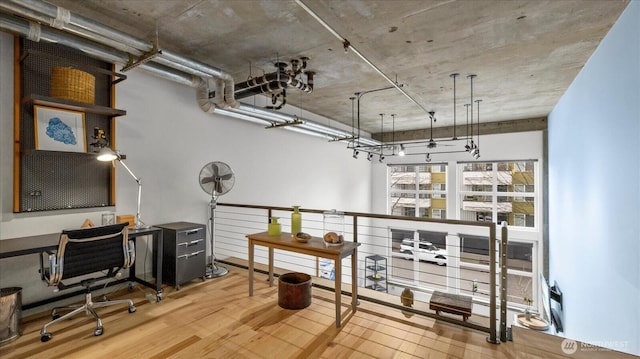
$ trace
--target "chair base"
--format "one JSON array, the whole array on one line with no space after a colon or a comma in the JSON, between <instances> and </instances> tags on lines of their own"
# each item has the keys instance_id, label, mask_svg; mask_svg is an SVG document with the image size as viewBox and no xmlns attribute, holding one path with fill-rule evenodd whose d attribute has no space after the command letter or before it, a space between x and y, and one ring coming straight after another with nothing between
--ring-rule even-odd
<instances>
[{"instance_id":1,"label":"chair base","mask_svg":"<svg viewBox=\"0 0 640 359\"><path fill-rule=\"evenodd\" d=\"M74 305L63 307L57 307L52 310L52 316L53 320L45 324L42 328L40 332L42 342L47 342L52 338L52 334L46 330L51 325L71 317L82 312L92 315L96 321L96 328L94 331L94 336L102 335L103 331L102 321L94 309L114 305L127 304L129 313L134 313L136 310L132 300L128 299L118 300L110 300L97 302L93 302L91 292L85 294L85 303L81 305ZM71 311L61 316L58 313L59 310L66 310L71 310Z\"/></svg>"}]
</instances>

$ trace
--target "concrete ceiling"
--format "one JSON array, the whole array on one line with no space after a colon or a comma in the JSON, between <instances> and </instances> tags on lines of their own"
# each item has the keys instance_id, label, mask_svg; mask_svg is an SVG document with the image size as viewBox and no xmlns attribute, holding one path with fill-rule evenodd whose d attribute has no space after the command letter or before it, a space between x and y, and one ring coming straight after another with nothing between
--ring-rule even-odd
<instances>
[{"instance_id":1,"label":"concrete ceiling","mask_svg":"<svg viewBox=\"0 0 640 359\"><path fill-rule=\"evenodd\" d=\"M395 130L407 138L425 137L429 122L425 109L436 111L436 127L451 126L453 122L453 83L449 75L457 72L457 125L466 123L465 103L469 103L470 89L467 75L474 74L474 99L481 99L480 114L482 123L542 118L546 117L627 5L629 0L553 0L549 1L463 0L434 1L422 0L302 0L306 5L390 78L395 79L418 105L394 88L362 96L360 103L360 123L363 130L373 133L381 133L381 113L385 114L384 132L391 132L391 114L395 114ZM391 86L388 82L352 51L344 52L343 43L293 0L186 0L182 1L130 0L54 0L50 2L143 39L154 40L158 36L160 47L203 62L232 74L236 82L274 71L274 62L309 56L309 69L316 72L314 92L310 95L289 89L287 103L349 125L353 120L351 98L355 93Z\"/></svg>"}]
</instances>

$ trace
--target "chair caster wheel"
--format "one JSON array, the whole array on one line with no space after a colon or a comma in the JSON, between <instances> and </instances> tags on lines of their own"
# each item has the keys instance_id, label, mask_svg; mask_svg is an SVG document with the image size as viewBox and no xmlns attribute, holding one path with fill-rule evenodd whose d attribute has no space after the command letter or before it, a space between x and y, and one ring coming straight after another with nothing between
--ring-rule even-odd
<instances>
[{"instance_id":1,"label":"chair caster wheel","mask_svg":"<svg viewBox=\"0 0 640 359\"><path fill-rule=\"evenodd\" d=\"M135 306L131 306L128 308L128 312L131 313L132 313L136 312L136 308Z\"/></svg>"},{"instance_id":2,"label":"chair caster wheel","mask_svg":"<svg viewBox=\"0 0 640 359\"><path fill-rule=\"evenodd\" d=\"M133 291L134 287L134 284L130 282L128 285L128 289L130 292Z\"/></svg>"},{"instance_id":3,"label":"chair caster wheel","mask_svg":"<svg viewBox=\"0 0 640 359\"><path fill-rule=\"evenodd\" d=\"M97 327L94 331L94 336L99 336L103 334L103 328L101 327Z\"/></svg>"},{"instance_id":4,"label":"chair caster wheel","mask_svg":"<svg viewBox=\"0 0 640 359\"><path fill-rule=\"evenodd\" d=\"M156 302L160 302L162 301L162 297L161 295L157 295L156 300Z\"/></svg>"},{"instance_id":5,"label":"chair caster wheel","mask_svg":"<svg viewBox=\"0 0 640 359\"><path fill-rule=\"evenodd\" d=\"M47 342L52 338L52 334L50 333L44 333L43 335L42 333L40 340L41 338L41 342Z\"/></svg>"}]
</instances>

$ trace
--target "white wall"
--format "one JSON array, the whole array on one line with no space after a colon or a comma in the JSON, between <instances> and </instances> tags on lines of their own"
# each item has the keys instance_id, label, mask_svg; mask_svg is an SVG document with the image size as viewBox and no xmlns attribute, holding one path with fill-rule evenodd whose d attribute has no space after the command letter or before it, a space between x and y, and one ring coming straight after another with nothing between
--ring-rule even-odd
<instances>
[{"instance_id":1,"label":"white wall","mask_svg":"<svg viewBox=\"0 0 640 359\"><path fill-rule=\"evenodd\" d=\"M564 296L565 336L635 354L640 356L640 217L640 49L640 1L632 1L589 60L549 116L549 193L550 279L557 281Z\"/></svg>"},{"instance_id":2,"label":"white wall","mask_svg":"<svg viewBox=\"0 0 640 359\"><path fill-rule=\"evenodd\" d=\"M117 118L116 147L128 156L126 163L143 182L141 217L148 225L176 221L207 222L209 197L199 186L198 175L204 164L213 161L224 161L232 167L236 176L235 187L219 200L223 202L285 206L297 204L309 208L335 208L346 211L369 212L371 203L371 164L365 160L354 162L344 143L330 143L322 139L299 134L282 129L265 130L262 126L201 111L196 102L194 89L148 75L139 69L127 73L128 79L117 86L117 108L126 110L128 115ZM77 228L87 217L100 224L100 216L104 209L12 214L13 96L12 89L13 73L12 36L0 32L0 192L1 203L0 239L12 238L59 231L65 228ZM23 300L27 303L50 293L39 281L35 256L0 261L0 286L23 286ZM119 214L134 214L136 210L136 183L122 167L118 165L116 179L116 208L110 208Z\"/></svg>"},{"instance_id":3,"label":"white wall","mask_svg":"<svg viewBox=\"0 0 640 359\"><path fill-rule=\"evenodd\" d=\"M354 163L344 143L331 143L319 138L293 133L284 129L265 129L261 126L240 120L202 113L196 104L195 90L138 72L130 73L128 80L118 88L118 107L127 110L127 115L117 121L117 147L128 155L127 163L136 175L143 178L143 201L142 212L145 222L158 223L180 219L203 222L206 218L209 198L198 185L198 175L203 165L211 161L224 161L232 167L236 176L235 187L220 199L221 202L290 206L296 204L309 208L336 208L352 211L368 211L370 207L370 164L365 162ZM135 182L125 171L119 171L117 177L117 194L118 212L135 212Z\"/></svg>"}]
</instances>

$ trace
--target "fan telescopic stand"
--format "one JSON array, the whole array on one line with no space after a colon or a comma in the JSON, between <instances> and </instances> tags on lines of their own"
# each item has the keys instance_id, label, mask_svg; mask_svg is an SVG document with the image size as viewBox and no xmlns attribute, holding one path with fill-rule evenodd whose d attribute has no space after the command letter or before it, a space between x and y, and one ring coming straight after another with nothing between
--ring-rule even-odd
<instances>
[{"instance_id":1,"label":"fan telescopic stand","mask_svg":"<svg viewBox=\"0 0 640 359\"><path fill-rule=\"evenodd\" d=\"M217 204L216 193L214 190L212 196L209 206L210 208L209 227L210 235L211 263L207 267L205 275L208 279L216 278L221 277L228 274L228 269L224 267L216 265L215 261L216 259L214 253L214 236L215 238L214 229L215 229L214 225L215 209Z\"/></svg>"}]
</instances>

